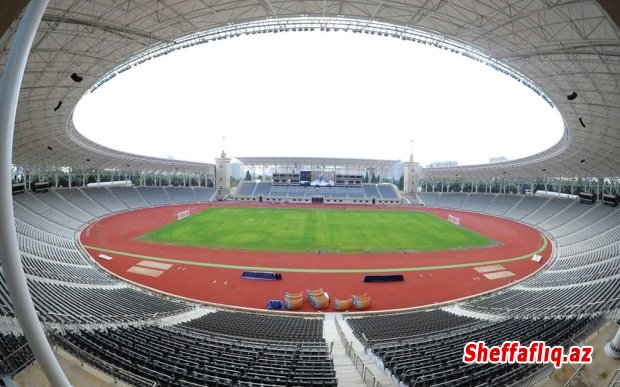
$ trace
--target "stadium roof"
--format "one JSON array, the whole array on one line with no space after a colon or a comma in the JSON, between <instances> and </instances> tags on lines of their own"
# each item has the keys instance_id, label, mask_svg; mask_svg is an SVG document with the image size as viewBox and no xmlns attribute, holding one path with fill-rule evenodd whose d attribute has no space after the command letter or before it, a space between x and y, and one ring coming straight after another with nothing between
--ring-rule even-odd
<instances>
[{"instance_id":1,"label":"stadium roof","mask_svg":"<svg viewBox=\"0 0 620 387\"><path fill-rule=\"evenodd\" d=\"M330 17L383 22L433 32L444 38L472 46L486 63L500 63L509 66L539 88L561 112L566 126L564 135L560 142L548 150L525 159L486 165L425 170L427 177L451 177L538 176L593 177L620 176L620 34L617 22L620 18L620 4L613 0L491 0L329 1L250 1L228 0L209 2L130 0L108 1L56 0L50 2L38 31L25 73L19 99L14 141L13 163L27 167L64 166L80 169L88 162L98 167L124 168L128 165L145 170L210 170L211 164L190 163L139 156L112 150L93 143L76 133L71 124L72 111L82 95L119 65L161 45L171 45L189 34L254 21L276 21L289 17ZM27 1L17 0L0 5L0 31L9 30L0 39L0 69L5 66L9 46L17 25L15 21ZM84 79L78 83L70 77L75 72ZM362 28L357 32L382 33L374 30ZM567 99L575 91L577 98Z\"/></svg>"}]
</instances>

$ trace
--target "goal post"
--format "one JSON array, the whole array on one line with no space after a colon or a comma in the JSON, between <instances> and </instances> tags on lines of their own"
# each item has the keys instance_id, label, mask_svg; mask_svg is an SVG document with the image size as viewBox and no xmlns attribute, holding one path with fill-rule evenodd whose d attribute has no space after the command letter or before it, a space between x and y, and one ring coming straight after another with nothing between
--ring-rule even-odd
<instances>
[{"instance_id":1,"label":"goal post","mask_svg":"<svg viewBox=\"0 0 620 387\"><path fill-rule=\"evenodd\" d=\"M181 220L189 216L190 216L190 210L185 210L176 214L177 218L177 220Z\"/></svg>"},{"instance_id":2,"label":"goal post","mask_svg":"<svg viewBox=\"0 0 620 387\"><path fill-rule=\"evenodd\" d=\"M95 236L97 241L97 246L99 247L99 251L108 250L109 246L109 240L107 230L107 225L103 224L96 224L94 227Z\"/></svg>"},{"instance_id":3,"label":"goal post","mask_svg":"<svg viewBox=\"0 0 620 387\"><path fill-rule=\"evenodd\" d=\"M456 225L460 225L460 218L449 214L448 217L448 221Z\"/></svg>"}]
</instances>

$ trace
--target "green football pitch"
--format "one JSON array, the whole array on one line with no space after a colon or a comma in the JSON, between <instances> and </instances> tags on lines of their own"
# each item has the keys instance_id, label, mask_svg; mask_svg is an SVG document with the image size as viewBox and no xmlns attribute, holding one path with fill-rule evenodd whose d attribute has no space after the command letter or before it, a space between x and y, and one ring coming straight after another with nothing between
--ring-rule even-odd
<instances>
[{"instance_id":1,"label":"green football pitch","mask_svg":"<svg viewBox=\"0 0 620 387\"><path fill-rule=\"evenodd\" d=\"M425 212L389 210L314 209L289 209L230 207L209 208L179 221L175 221L141 236L140 240L158 243L216 248L289 252L307 252L314 251L343 253L370 252L419 251L457 249L482 247L495 243L489 238Z\"/></svg>"}]
</instances>

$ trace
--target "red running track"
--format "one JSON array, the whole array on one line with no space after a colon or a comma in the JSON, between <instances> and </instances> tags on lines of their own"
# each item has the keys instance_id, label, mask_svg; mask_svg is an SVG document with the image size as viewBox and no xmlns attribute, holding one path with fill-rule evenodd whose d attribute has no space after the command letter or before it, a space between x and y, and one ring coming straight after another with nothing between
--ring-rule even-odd
<instances>
[{"instance_id":1,"label":"red running track","mask_svg":"<svg viewBox=\"0 0 620 387\"><path fill-rule=\"evenodd\" d=\"M354 294L368 293L372 300L371 311L406 308L436 304L472 296L514 283L542 268L549 260L552 250L550 242L542 253L542 263L532 262L530 258L542 245L544 239L537 230L514 221L485 215L453 210L413 207L393 207L389 209L428 212L444 218L449 214L458 216L462 226L488 236L498 242L497 246L475 249L428 252L347 254L260 252L203 248L157 244L135 240L137 236L176 220L176 213L192 207L192 212L212 206L249 205L228 203L184 205L151 208L113 215L86 227L79 238L92 258L99 255L102 242L106 250L152 257L180 260L157 278L126 271L147 258L130 256L113 252L105 252L112 260L93 258L100 266L126 280L166 293L204 302L263 309L269 299L283 299L285 293L321 288L328 292L331 299L347 298ZM371 269L412 268L412 271L397 271L405 276L404 282L378 283L362 283L363 273L328 273L286 272L287 269ZM243 269L195 266L191 262L274 268L283 268L281 281L246 280L239 278ZM523 259L500 263L505 270L512 272L513 276L491 280L474 269L490 261L522 256ZM448 268L429 268L430 266L463 265L472 263L481 264ZM315 311L306 301L301 311ZM108 236L100 242L102 231ZM356 206L355 209L376 208ZM334 311L330 307L322 311Z\"/></svg>"}]
</instances>

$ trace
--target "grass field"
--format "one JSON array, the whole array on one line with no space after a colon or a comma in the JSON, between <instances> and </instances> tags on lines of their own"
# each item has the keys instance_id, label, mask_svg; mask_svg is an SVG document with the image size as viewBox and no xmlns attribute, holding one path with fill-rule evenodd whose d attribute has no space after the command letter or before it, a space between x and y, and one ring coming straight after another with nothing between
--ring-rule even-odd
<instances>
[{"instance_id":1,"label":"grass field","mask_svg":"<svg viewBox=\"0 0 620 387\"><path fill-rule=\"evenodd\" d=\"M293 252L316 251L346 253L374 251L380 252L441 250L482 247L494 243L491 239L462 227L457 226L425 212L385 210L299 209L250 208L236 207L219 207L206 210L179 221L175 221L141 236L140 240L158 243L218 248Z\"/></svg>"}]
</instances>

